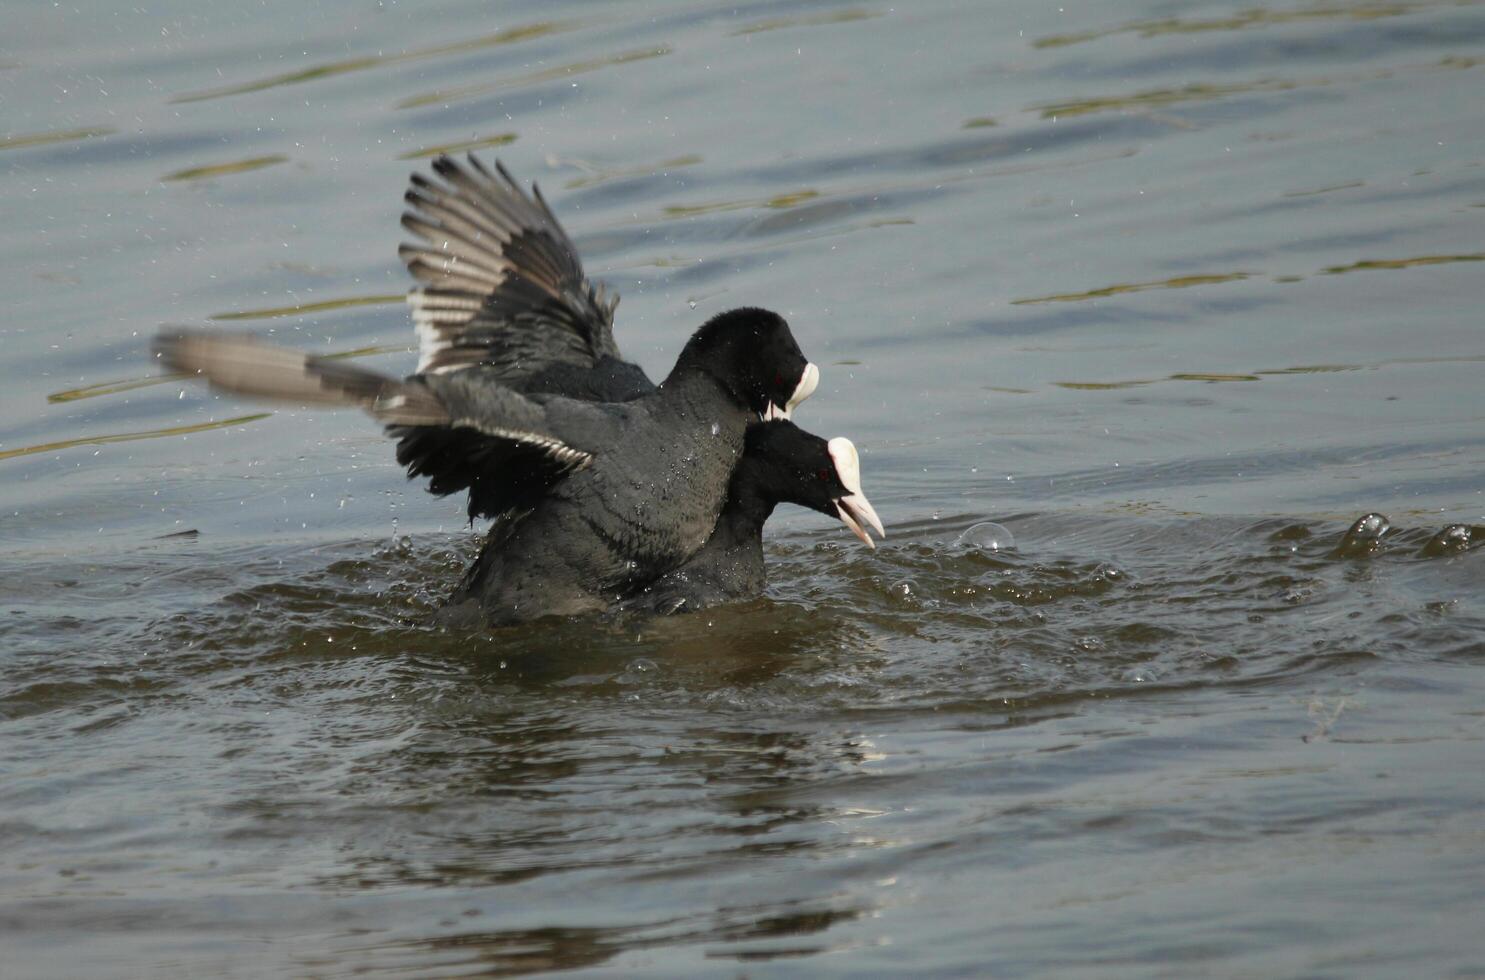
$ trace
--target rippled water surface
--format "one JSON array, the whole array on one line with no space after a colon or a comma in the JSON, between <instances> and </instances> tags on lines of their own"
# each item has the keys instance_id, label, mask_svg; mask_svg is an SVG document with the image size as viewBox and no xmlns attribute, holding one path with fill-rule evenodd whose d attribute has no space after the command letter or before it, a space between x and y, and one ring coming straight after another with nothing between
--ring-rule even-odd
<instances>
[{"instance_id":1,"label":"rippled water surface","mask_svg":"<svg viewBox=\"0 0 1485 980\"><path fill-rule=\"evenodd\" d=\"M167 3L16 6L0 44L0 247L9 287L0 333L0 940L6 977L281 975L463 976L574 969L655 975L1474 976L1485 974L1481 762L1485 739L1484 477L1485 5L1466 0L1300 3L518 3ZM767 597L691 617L565 622L475 636L438 633L425 622L479 545L460 508L405 481L376 427L355 414L273 410L153 376L147 341L159 324L217 322L400 373L413 365L396 224L407 172L450 148L476 148L540 183L597 276L622 293L618 341L655 376L705 316L744 303L780 308L825 374L799 421L862 448L864 484L891 537L874 553L816 514L781 511L770 526Z\"/></svg>"}]
</instances>

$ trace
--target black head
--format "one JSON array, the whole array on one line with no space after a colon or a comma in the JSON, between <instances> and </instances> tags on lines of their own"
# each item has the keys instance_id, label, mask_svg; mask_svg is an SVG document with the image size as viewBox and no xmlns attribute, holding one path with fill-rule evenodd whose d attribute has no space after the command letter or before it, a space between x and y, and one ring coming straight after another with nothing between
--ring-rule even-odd
<instances>
[{"instance_id":1,"label":"black head","mask_svg":"<svg viewBox=\"0 0 1485 980\"><path fill-rule=\"evenodd\" d=\"M813 392L818 382L819 370L804 357L786 321L777 314L759 308L739 308L715 316L693 334L677 362L677 369L699 369L713 375L762 419L788 418L793 409Z\"/></svg>"},{"instance_id":2,"label":"black head","mask_svg":"<svg viewBox=\"0 0 1485 980\"><path fill-rule=\"evenodd\" d=\"M770 510L774 504L785 502L807 507L842 520L866 544L875 547L863 524L885 537L881 522L861 491L858 453L849 439L839 437L826 441L785 420L756 423L748 428L744 454L733 476L732 497L759 500Z\"/></svg>"}]
</instances>

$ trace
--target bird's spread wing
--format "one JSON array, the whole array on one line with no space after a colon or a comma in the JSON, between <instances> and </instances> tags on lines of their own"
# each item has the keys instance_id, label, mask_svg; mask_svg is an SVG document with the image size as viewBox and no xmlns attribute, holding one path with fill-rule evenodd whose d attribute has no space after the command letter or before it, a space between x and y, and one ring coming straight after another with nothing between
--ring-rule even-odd
<instances>
[{"instance_id":1,"label":"bird's spread wing","mask_svg":"<svg viewBox=\"0 0 1485 980\"><path fill-rule=\"evenodd\" d=\"M588 368L605 358L620 358L611 333L616 302L586 280L574 246L535 186L528 197L498 162L493 174L471 154L465 164L443 155L432 163L439 180L413 174L402 224L421 241L401 246L398 252L420 285L408 295L420 343L419 374L443 374L482 364L507 384L515 384L552 365Z\"/></svg>"},{"instance_id":2,"label":"bird's spread wing","mask_svg":"<svg viewBox=\"0 0 1485 980\"><path fill-rule=\"evenodd\" d=\"M397 457L412 476L430 476L430 492L441 495L469 490L469 517L497 517L533 507L563 476L588 466L597 451L621 443L627 407L542 395L526 396L499 385L483 369L424 376L421 382L434 392L450 414L451 423L444 426L401 426L388 430L398 440Z\"/></svg>"},{"instance_id":3,"label":"bird's spread wing","mask_svg":"<svg viewBox=\"0 0 1485 980\"><path fill-rule=\"evenodd\" d=\"M563 477L590 464L596 450L617 440L624 410L558 398L528 398L477 372L400 380L336 360L265 344L247 334L174 328L158 334L154 347L163 364L172 371L202 377L217 388L244 395L296 403L356 407L368 412L399 438L398 457L412 476L432 476L431 491L440 495L470 489L470 516L493 516L532 505Z\"/></svg>"}]
</instances>

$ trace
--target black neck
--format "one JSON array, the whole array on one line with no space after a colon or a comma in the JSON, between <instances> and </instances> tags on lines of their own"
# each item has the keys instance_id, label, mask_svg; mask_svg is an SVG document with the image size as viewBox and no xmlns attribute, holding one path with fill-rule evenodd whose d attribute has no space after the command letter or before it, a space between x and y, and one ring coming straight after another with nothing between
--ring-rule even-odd
<instances>
[{"instance_id":1,"label":"black neck","mask_svg":"<svg viewBox=\"0 0 1485 980\"><path fill-rule=\"evenodd\" d=\"M740 331L734 324L735 312L714 317L694 333L682 349L674 366L661 387L671 387L695 378L706 377L723 390L733 401L746 408L750 400L741 388L743 371L739 367L747 363L755 352L749 349L747 341L751 334Z\"/></svg>"},{"instance_id":2,"label":"black neck","mask_svg":"<svg viewBox=\"0 0 1485 980\"><path fill-rule=\"evenodd\" d=\"M724 508L719 518L716 533L736 542L759 539L764 525L781 499L769 484L768 475L763 466L748 455L744 455L735 469Z\"/></svg>"},{"instance_id":3,"label":"black neck","mask_svg":"<svg viewBox=\"0 0 1485 980\"><path fill-rule=\"evenodd\" d=\"M745 411L751 411L746 399L743 399L726 380L720 377L703 362L682 359L678 361L659 387L662 398L673 403L683 403L694 400L713 399L719 393L731 404Z\"/></svg>"}]
</instances>

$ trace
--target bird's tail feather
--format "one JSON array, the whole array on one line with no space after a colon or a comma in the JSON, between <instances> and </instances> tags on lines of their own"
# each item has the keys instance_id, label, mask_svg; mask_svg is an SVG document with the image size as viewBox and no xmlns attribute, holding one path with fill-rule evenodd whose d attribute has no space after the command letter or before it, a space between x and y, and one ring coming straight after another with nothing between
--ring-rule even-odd
<instances>
[{"instance_id":1,"label":"bird's tail feather","mask_svg":"<svg viewBox=\"0 0 1485 980\"><path fill-rule=\"evenodd\" d=\"M418 381L403 381L337 360L313 356L291 349L269 345L245 333L174 328L158 333L153 348L163 364L172 371L200 377L219 389L247 396L301 404L316 404L361 408L386 425L447 425L450 420L447 410L433 392Z\"/></svg>"}]
</instances>

